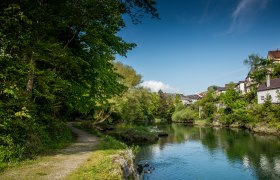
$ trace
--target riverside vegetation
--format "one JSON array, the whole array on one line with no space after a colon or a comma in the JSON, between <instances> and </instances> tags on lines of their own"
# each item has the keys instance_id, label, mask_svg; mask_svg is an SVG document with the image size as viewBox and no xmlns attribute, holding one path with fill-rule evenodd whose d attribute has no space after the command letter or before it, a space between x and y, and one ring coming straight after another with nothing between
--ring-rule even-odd
<instances>
[{"instance_id":1,"label":"riverside vegetation","mask_svg":"<svg viewBox=\"0 0 280 180\"><path fill-rule=\"evenodd\" d=\"M133 69L118 63L113 59L117 54L123 56L136 45L125 41L116 34L125 26L124 15L130 17L134 23L139 23L143 14L147 14L153 17L158 18L154 0L108 0L104 1L88 0L83 1L69 0L56 1L44 0L28 1L2 0L0 6L0 68L0 168L3 169L12 164L27 159L31 159L44 152L57 147L63 147L74 140L65 123L76 119L89 119L95 124L108 121L108 117L114 115L111 106L116 100L125 94L129 95L130 89L140 82L138 74L133 81L125 81L118 72L124 70L122 74L134 72ZM129 82L132 86L128 87Z\"/></svg>"},{"instance_id":2,"label":"riverside vegetation","mask_svg":"<svg viewBox=\"0 0 280 180\"><path fill-rule=\"evenodd\" d=\"M220 94L216 94L217 86L213 86L209 87L204 97L193 104L187 107L180 105L176 107L176 110L172 117L176 121L180 120L182 121L186 120L191 121L200 125L225 126L238 127L244 127L257 132L267 133L276 135L280 135L280 104L272 104L269 95L266 99L264 104L257 104L257 86L265 80L267 73L270 73L272 78L280 78L280 64L264 58L261 58L256 55L250 55L248 59L244 60L244 64L249 65L250 69L249 76L252 80L252 84L249 93L243 94L235 89L235 84L231 83L227 85L225 93ZM198 114L200 106L202 109L200 119ZM278 97L280 100L280 92L278 92Z\"/></svg>"},{"instance_id":3,"label":"riverside vegetation","mask_svg":"<svg viewBox=\"0 0 280 180\"><path fill-rule=\"evenodd\" d=\"M64 147L73 141L73 136L66 125L66 121L85 120L78 127L91 132L101 131L104 135L100 135L103 140L98 150L93 152L91 160L70 175L71 179L96 177L104 178L112 168L121 169L116 164L112 164L111 160L114 155L122 156L125 150L131 151L132 144L149 143L157 140L157 133L145 127L146 123L196 122L212 124L217 118L223 126L239 123L243 126L261 123L274 127L279 132L280 124L279 120L280 114L279 105L272 105L268 99L264 105L256 104L256 92L255 88L250 93L243 95L233 89L233 85L229 86L227 92L220 96L215 95L215 86L208 89L206 96L191 106L186 107L182 105L178 96L169 96L161 91L153 93L138 86L141 81L141 75L137 74L133 68L116 61L114 57L118 54L123 56L137 45L123 41L117 34L126 25L122 16L127 15L137 24L144 13L158 19L154 0L111 0L103 1L87 0L78 2L73 0L51 1L27 1L3 0L0 6L0 67L0 166L1 170L13 166L17 162L28 159L32 159L38 155L56 148ZM250 76L259 84L264 78L267 67L274 66L270 61L254 56L250 56L248 62L252 69ZM275 65L273 77L280 77L280 67ZM197 121L199 105L203 107L201 118L206 119ZM223 103L225 108L217 109L215 103ZM116 173L109 178L119 178L123 175ZM119 141L125 141L127 145Z\"/></svg>"}]
</instances>

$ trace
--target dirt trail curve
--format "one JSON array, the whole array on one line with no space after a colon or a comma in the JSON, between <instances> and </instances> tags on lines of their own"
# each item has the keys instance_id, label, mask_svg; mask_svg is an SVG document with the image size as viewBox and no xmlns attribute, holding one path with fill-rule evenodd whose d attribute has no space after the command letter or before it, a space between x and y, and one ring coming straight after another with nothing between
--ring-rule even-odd
<instances>
[{"instance_id":1,"label":"dirt trail curve","mask_svg":"<svg viewBox=\"0 0 280 180\"><path fill-rule=\"evenodd\" d=\"M37 162L28 164L13 168L7 170L0 174L0 179L9 180L21 180L38 179L42 180L46 179L50 180L61 179L65 178L67 175L88 159L93 149L95 149L99 141L97 137L73 127L72 123L68 123L68 127L77 135L77 141L73 144L53 155L48 156L40 158Z\"/></svg>"}]
</instances>

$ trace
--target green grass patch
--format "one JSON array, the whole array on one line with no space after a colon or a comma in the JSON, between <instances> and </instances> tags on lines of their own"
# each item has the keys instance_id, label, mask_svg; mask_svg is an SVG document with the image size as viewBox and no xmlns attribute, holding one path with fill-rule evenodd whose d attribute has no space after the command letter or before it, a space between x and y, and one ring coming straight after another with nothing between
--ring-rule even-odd
<instances>
[{"instance_id":1,"label":"green grass patch","mask_svg":"<svg viewBox=\"0 0 280 180\"><path fill-rule=\"evenodd\" d=\"M59 150L64 148L75 142L75 135L71 133L71 132L67 127L66 125L62 126L61 127L61 132L60 134L56 134L56 137L53 138L46 143L44 144L43 148L40 148L40 151L35 154L35 153L31 156L15 159L11 159L8 161L4 161L0 162L0 172L6 170L4 169L15 167L19 167L28 164L30 164L38 162L38 159L40 159L45 156L48 155L56 154ZM1 151L0 154L2 153Z\"/></svg>"},{"instance_id":2,"label":"green grass patch","mask_svg":"<svg viewBox=\"0 0 280 180\"><path fill-rule=\"evenodd\" d=\"M128 144L143 144L156 142L158 139L157 133L155 132L151 132L151 131L148 127L142 126L132 125L124 124L120 124L122 125L118 125L114 131L109 134L120 140Z\"/></svg>"},{"instance_id":3,"label":"green grass patch","mask_svg":"<svg viewBox=\"0 0 280 180\"><path fill-rule=\"evenodd\" d=\"M82 166L77 169L67 177L64 179L77 180L83 179L102 180L109 180L122 179L122 171L120 166L119 163L115 162L114 160L114 156L121 153L121 150L117 150L115 149L111 150L107 149L108 150L104 150L100 149L102 150L97 150L92 153L90 157Z\"/></svg>"},{"instance_id":4,"label":"green grass patch","mask_svg":"<svg viewBox=\"0 0 280 180\"><path fill-rule=\"evenodd\" d=\"M127 145L110 136L101 134L93 129L87 128L80 123L76 123L74 126L78 128L82 129L94 135L98 135L102 140L98 146L97 150L93 151L91 155L85 163L64 179L77 180L83 179L104 180L113 180L122 179L122 171L120 165L116 160L118 156L120 156L124 151L128 149Z\"/></svg>"},{"instance_id":5,"label":"green grass patch","mask_svg":"<svg viewBox=\"0 0 280 180\"><path fill-rule=\"evenodd\" d=\"M194 122L195 125L201 126L205 126L209 125L209 122L206 120L196 119Z\"/></svg>"}]
</instances>

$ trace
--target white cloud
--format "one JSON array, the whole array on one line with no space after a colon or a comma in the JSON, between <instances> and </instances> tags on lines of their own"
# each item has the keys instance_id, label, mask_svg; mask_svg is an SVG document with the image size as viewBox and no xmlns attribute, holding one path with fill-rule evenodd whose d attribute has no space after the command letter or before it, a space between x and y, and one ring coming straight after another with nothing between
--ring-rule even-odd
<instances>
[{"instance_id":1,"label":"white cloud","mask_svg":"<svg viewBox=\"0 0 280 180\"><path fill-rule=\"evenodd\" d=\"M168 84L164 84L164 83L160 81L151 80L149 81L144 81L144 82L140 84L140 86L151 90L153 92L159 92L157 91L162 90L164 92L176 92L177 90L173 87Z\"/></svg>"}]
</instances>

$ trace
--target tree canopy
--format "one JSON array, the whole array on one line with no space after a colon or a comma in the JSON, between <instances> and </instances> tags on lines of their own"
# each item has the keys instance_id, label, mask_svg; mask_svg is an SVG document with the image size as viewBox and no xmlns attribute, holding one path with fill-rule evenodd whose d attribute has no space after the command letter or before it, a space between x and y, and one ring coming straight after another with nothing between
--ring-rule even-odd
<instances>
[{"instance_id":1,"label":"tree canopy","mask_svg":"<svg viewBox=\"0 0 280 180\"><path fill-rule=\"evenodd\" d=\"M42 147L55 137L58 141L61 134L61 119L67 119L78 114L85 116L92 114L101 106L108 103L108 99L124 91L125 86L118 81L119 76L114 70L113 60L116 54L123 56L136 45L132 43L128 43L116 34L125 26L123 15L128 14L135 22L144 12L154 17L159 17L155 8L155 1L151 0L84 0L80 1L74 0L27 0L23 1L9 0L2 0L0 6L0 67L0 138L0 160L8 160L14 157L30 156L34 147Z\"/></svg>"}]
</instances>

